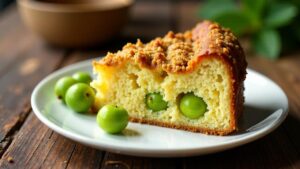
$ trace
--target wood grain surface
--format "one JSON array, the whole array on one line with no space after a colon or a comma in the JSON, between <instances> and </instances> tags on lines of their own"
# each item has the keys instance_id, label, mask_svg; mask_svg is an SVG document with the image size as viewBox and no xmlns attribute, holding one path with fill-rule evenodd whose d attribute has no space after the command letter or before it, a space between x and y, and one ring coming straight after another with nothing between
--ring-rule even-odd
<instances>
[{"instance_id":1,"label":"wood grain surface","mask_svg":"<svg viewBox=\"0 0 300 169\"><path fill-rule=\"evenodd\" d=\"M27 29L22 22L14 4L0 14L0 168L50 168L59 169L63 168L74 169L80 168L89 169L97 168L110 169L116 168L129 169L137 169L141 168L154 169L228 168L232 169L237 168L284 168L293 169L300 168L300 57L300 51L286 55L276 61L269 60L247 54L247 59L251 68L266 75L279 84L289 96L290 110L288 117L278 129L263 138L243 146L230 150L210 155L182 158L152 158L136 157L116 154L94 149L72 141L59 135L41 123L33 114L30 104L31 93L36 84L48 74L62 67L79 61L102 56L108 51L115 51L119 49L127 42L135 42L138 37L145 42L157 36L163 36L168 30L182 31L191 27L198 21L196 14L198 1L170 1L137 1L133 7L131 20L120 36L104 45L90 49L81 50L57 48L46 43Z\"/></svg>"}]
</instances>

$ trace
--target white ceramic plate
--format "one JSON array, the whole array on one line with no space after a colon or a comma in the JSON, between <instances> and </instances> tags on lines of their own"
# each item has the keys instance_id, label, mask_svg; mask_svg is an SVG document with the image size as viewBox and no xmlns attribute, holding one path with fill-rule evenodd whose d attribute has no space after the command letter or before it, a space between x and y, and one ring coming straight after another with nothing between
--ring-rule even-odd
<instances>
[{"instance_id":1,"label":"white ceramic plate","mask_svg":"<svg viewBox=\"0 0 300 169\"><path fill-rule=\"evenodd\" d=\"M117 153L139 156L168 157L188 156L212 153L221 151L242 145L248 143L264 136L272 131L280 125L287 115L288 109L288 100L281 88L268 78L254 71L249 69L245 83L245 108L241 123L241 128L239 132L228 136L212 136L184 131L142 124L130 123L122 134L118 135L111 135L107 134L98 127L96 123L95 116L79 114L72 111L62 104L55 98L53 90L55 82L62 76L70 75L77 71L85 71L92 72L91 60L87 60L64 68L53 73L40 82L33 91L31 99L32 108L38 118L46 125L58 133L68 138L89 146L99 149Z\"/></svg>"}]
</instances>

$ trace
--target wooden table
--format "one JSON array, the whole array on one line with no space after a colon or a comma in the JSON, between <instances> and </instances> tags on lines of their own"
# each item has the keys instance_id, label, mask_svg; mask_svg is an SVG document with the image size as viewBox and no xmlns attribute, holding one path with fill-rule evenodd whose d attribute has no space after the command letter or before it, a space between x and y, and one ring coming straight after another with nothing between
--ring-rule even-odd
<instances>
[{"instance_id":1,"label":"wooden table","mask_svg":"<svg viewBox=\"0 0 300 169\"><path fill-rule=\"evenodd\" d=\"M184 158L146 158L121 155L94 149L72 141L54 132L39 121L33 113L30 104L30 95L36 84L48 74L60 68L78 61L104 55L108 50L113 51L120 48L127 41L134 42L137 37L145 41L157 36L161 36L169 30L182 31L194 25L197 20L195 13L197 6L197 2L163 1L144 1L136 3L132 11L132 20L125 30L122 36L105 45L93 49L83 50L64 49L50 46L26 29L21 20L14 4L0 15L0 142L0 168L81 168L160 168L164 169L173 168L179 169L202 168L300 168L300 57L300 53L286 55L276 62L248 55L249 67L267 75L281 86L287 94L290 102L290 113L284 123L275 131L261 139L237 148L223 152L209 155Z\"/></svg>"}]
</instances>

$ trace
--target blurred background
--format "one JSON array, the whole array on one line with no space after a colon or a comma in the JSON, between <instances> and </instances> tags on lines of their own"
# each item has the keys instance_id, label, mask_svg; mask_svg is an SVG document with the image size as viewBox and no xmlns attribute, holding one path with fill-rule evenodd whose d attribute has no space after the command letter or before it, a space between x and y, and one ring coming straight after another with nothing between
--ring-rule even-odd
<instances>
[{"instance_id":1,"label":"blurred background","mask_svg":"<svg viewBox=\"0 0 300 169\"><path fill-rule=\"evenodd\" d=\"M121 36L127 40L132 41L137 38L147 41L157 36L161 36L169 30L178 31L183 31L190 28L196 23L203 19L207 19L215 21L226 27L230 28L240 39L242 45L247 52L255 55L271 59L276 59L288 53L294 52L299 49L300 39L300 17L299 13L300 5L300 0L205 0L187 0L182 4L183 0L137 0L127 5L125 10L130 10L129 25L128 18L124 17L128 11L119 12L119 17L116 11L111 15L107 15L105 23L91 24L96 22L89 18L83 20L89 20L89 26L88 31L78 27L87 24L80 21L85 14L78 13L78 15L70 16L61 15L60 18L68 17L68 20L59 21L59 18L53 18L48 14L43 18L36 18L36 15L43 15L43 13L29 10L20 8L24 21L29 28L46 40L64 47L82 47L98 45L102 45L116 38L115 35L121 32ZM33 1L64 5L67 4L96 4L102 1L104 5L111 3L113 7L119 3L127 3L126 0L60 0L19 0L19 2ZM0 0L0 11L4 11L9 5L14 3L14 0ZM74 28L69 29L67 24L62 25L58 22L68 23L71 19L80 24L69 26ZM179 22L186 22L187 24L178 24L175 20L175 15L182 17ZM142 2L145 4L142 8L134 8L135 4ZM56 20L48 25L45 24L45 18L51 18L48 20ZM166 28L162 22L169 22L171 26ZM63 27L55 31L63 33L60 35L53 31L59 27ZM98 20L103 20L100 15L92 17L98 17ZM108 25L112 23L111 27L104 28L104 25ZM112 31L112 27L120 28ZM103 32L97 37L97 32ZM83 31L90 32L89 35ZM184 14L177 14L182 11ZM30 6L28 2L25 6ZM69 37L66 32L70 32ZM94 32L90 29L95 28ZM186 7L189 4L193 6ZM116 19L115 23L111 22ZM56 36L61 38L55 39ZM40 28L43 26L48 28ZM66 41L68 38L70 42ZM82 32L79 33L78 29ZM179 26L184 25L184 27Z\"/></svg>"},{"instance_id":2,"label":"blurred background","mask_svg":"<svg viewBox=\"0 0 300 169\"><path fill-rule=\"evenodd\" d=\"M0 3L0 10L2 10L6 7L13 2L15 1L13 0L1 0Z\"/></svg>"},{"instance_id":3,"label":"blurred background","mask_svg":"<svg viewBox=\"0 0 300 169\"><path fill-rule=\"evenodd\" d=\"M190 0L137 0L133 2L129 0L18 0L14 2L10 0L0 0L0 137L0 168L65 168L100 168L110 161L120 161L135 168L178 168L300 168L300 134L300 88L299 13L299 0L212 0L208 1ZM245 50L249 68L261 73L273 80L286 91L290 103L289 114L282 126L266 137L250 144L221 153L190 158L166 159L133 157L104 152L81 145L60 136L44 125L33 115L30 103L30 98L32 91L37 84L49 74L68 65L84 60L97 58L105 55L108 51L115 52L128 42L135 42L139 37L144 43L171 30L179 32L190 29L203 19L210 19L220 22L223 26L230 27L238 37ZM265 86L258 78L255 83ZM7 157L11 157L13 161L6 161ZM256 80L250 77L249 82Z\"/></svg>"}]
</instances>

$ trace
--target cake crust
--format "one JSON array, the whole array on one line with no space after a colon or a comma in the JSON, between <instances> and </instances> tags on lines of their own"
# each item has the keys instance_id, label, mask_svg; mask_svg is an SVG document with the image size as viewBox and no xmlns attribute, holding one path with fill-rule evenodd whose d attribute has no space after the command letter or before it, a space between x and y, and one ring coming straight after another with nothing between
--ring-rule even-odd
<instances>
[{"instance_id":1,"label":"cake crust","mask_svg":"<svg viewBox=\"0 0 300 169\"><path fill-rule=\"evenodd\" d=\"M198 132L217 135L225 135L233 132L238 129L238 119L242 112L243 108L244 98L243 94L244 88L243 82L246 76L246 70L247 64L244 53L236 37L228 30L215 23L209 21L205 21L200 23L190 31L186 31L185 33L176 33L170 32L162 38L156 38L147 44L143 44L139 39L136 44L129 43L124 46L122 51L119 51L115 53L108 53L105 58L93 62L94 67L101 66L106 66L111 67L120 66L128 61L136 63L142 67L154 70L164 71L168 73L175 74L189 73L196 69L199 64L205 59L217 58L227 65L227 70L230 74L231 82L230 96L231 100L230 111L230 127L225 130L213 130L202 128L197 128L188 126L176 125L153 120L139 119L130 117L130 121L135 122L150 124L166 127L186 130L194 132Z\"/></svg>"},{"instance_id":2,"label":"cake crust","mask_svg":"<svg viewBox=\"0 0 300 169\"><path fill-rule=\"evenodd\" d=\"M216 23L209 21L203 21L191 30L181 33L174 33L170 30L163 38L159 37L154 39L147 44L143 44L138 38L136 44L128 43L123 47L123 49L115 53L108 53L104 58L99 61L94 63L95 67L97 64L109 66L118 66L129 60L133 61L144 67L152 69L161 69L169 73L184 73L193 71L203 56L220 56L224 59L229 61L233 65L239 63L241 67L247 67L243 51L237 39L229 29L222 28L221 26ZM241 72L241 76L246 73L245 72Z\"/></svg>"}]
</instances>

